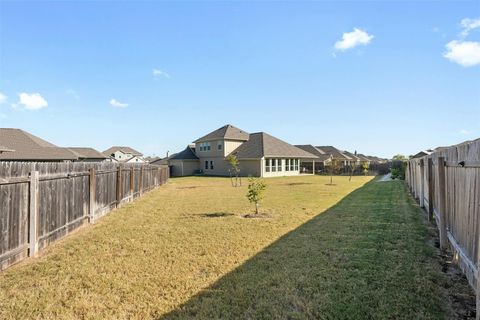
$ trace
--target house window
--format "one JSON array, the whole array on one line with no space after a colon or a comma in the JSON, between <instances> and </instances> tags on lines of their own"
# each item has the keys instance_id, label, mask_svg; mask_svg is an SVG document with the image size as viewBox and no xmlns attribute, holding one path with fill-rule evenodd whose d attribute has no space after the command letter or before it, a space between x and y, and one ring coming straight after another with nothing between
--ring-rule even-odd
<instances>
[{"instance_id":1,"label":"house window","mask_svg":"<svg viewBox=\"0 0 480 320\"><path fill-rule=\"evenodd\" d=\"M280 172L282 171L282 159L277 159L277 171Z\"/></svg>"},{"instance_id":2,"label":"house window","mask_svg":"<svg viewBox=\"0 0 480 320\"><path fill-rule=\"evenodd\" d=\"M271 159L266 159L265 162L265 171L267 172L271 172Z\"/></svg>"},{"instance_id":3,"label":"house window","mask_svg":"<svg viewBox=\"0 0 480 320\"><path fill-rule=\"evenodd\" d=\"M276 172L277 166L277 159L271 159L272 163L271 161L271 168L272 172Z\"/></svg>"},{"instance_id":4,"label":"house window","mask_svg":"<svg viewBox=\"0 0 480 320\"><path fill-rule=\"evenodd\" d=\"M207 161L205 161L205 170L208 170L209 168L209 162Z\"/></svg>"},{"instance_id":5,"label":"house window","mask_svg":"<svg viewBox=\"0 0 480 320\"><path fill-rule=\"evenodd\" d=\"M291 159L290 162L290 171L295 171L295 164L294 166L295 162L295 159Z\"/></svg>"},{"instance_id":6,"label":"house window","mask_svg":"<svg viewBox=\"0 0 480 320\"><path fill-rule=\"evenodd\" d=\"M213 170L214 168L214 162L212 161L210 161L210 170Z\"/></svg>"},{"instance_id":7,"label":"house window","mask_svg":"<svg viewBox=\"0 0 480 320\"><path fill-rule=\"evenodd\" d=\"M200 151L206 151L211 150L211 143L209 142L202 142L200 145Z\"/></svg>"},{"instance_id":8,"label":"house window","mask_svg":"<svg viewBox=\"0 0 480 320\"><path fill-rule=\"evenodd\" d=\"M222 143L220 142L219 141L217 146L218 150L222 150Z\"/></svg>"},{"instance_id":9,"label":"house window","mask_svg":"<svg viewBox=\"0 0 480 320\"><path fill-rule=\"evenodd\" d=\"M293 170L298 171L299 169L299 159L295 159L294 161L295 165L295 169Z\"/></svg>"},{"instance_id":10,"label":"house window","mask_svg":"<svg viewBox=\"0 0 480 320\"><path fill-rule=\"evenodd\" d=\"M285 159L285 171L290 171L290 161L292 160L288 159Z\"/></svg>"}]
</instances>

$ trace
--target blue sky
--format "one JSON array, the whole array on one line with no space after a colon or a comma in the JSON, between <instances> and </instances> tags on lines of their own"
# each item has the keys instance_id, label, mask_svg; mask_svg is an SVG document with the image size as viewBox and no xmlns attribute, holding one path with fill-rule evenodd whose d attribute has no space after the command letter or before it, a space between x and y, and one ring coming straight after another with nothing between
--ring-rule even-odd
<instances>
[{"instance_id":1,"label":"blue sky","mask_svg":"<svg viewBox=\"0 0 480 320\"><path fill-rule=\"evenodd\" d=\"M419 1L259 2L148 2L70 2L0 2L0 127L22 128L60 146L90 146L103 150L112 145L130 145L149 155L177 151L200 136L228 123L250 132L264 131L294 144L334 145L342 149L389 157L397 153L411 154L421 149L451 144L480 137L480 1Z\"/></svg>"}]
</instances>

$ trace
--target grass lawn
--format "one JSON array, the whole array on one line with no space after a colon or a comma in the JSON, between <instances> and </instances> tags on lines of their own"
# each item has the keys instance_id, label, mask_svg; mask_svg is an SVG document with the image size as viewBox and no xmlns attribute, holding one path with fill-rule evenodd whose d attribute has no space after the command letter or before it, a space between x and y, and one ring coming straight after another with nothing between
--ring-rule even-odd
<instances>
[{"instance_id":1,"label":"grass lawn","mask_svg":"<svg viewBox=\"0 0 480 320\"><path fill-rule=\"evenodd\" d=\"M434 248L427 244L428 228L423 224L419 210L408 197L403 182L369 182L369 177L334 177L335 186L328 186L329 178L305 176L267 179L268 188L262 208L272 218L248 219L241 217L255 210L245 198L246 188L231 188L229 179L195 177L172 179L170 183L101 219L95 226L88 226L45 250L41 257L21 263L0 274L0 319L54 318L59 319L174 319L178 318L219 319L435 319L452 317L447 294L443 288L446 280L441 271Z\"/></svg>"}]
</instances>

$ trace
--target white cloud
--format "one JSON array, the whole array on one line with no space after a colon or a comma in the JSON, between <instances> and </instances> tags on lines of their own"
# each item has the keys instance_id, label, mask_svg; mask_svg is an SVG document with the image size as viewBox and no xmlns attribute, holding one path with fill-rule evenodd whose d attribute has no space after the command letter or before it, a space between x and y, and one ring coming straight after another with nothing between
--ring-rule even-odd
<instances>
[{"instance_id":1,"label":"white cloud","mask_svg":"<svg viewBox=\"0 0 480 320\"><path fill-rule=\"evenodd\" d=\"M442 55L451 61L459 64L465 67L475 66L480 64L480 42L466 41L461 41L453 40L446 44L447 51Z\"/></svg>"},{"instance_id":2,"label":"white cloud","mask_svg":"<svg viewBox=\"0 0 480 320\"><path fill-rule=\"evenodd\" d=\"M170 78L170 76L167 72L157 69L153 69L152 73L154 77L164 77L168 79Z\"/></svg>"},{"instance_id":3,"label":"white cloud","mask_svg":"<svg viewBox=\"0 0 480 320\"><path fill-rule=\"evenodd\" d=\"M20 99L18 103L19 104L26 110L38 110L47 107L48 105L47 101L38 93L21 93L19 94L18 94Z\"/></svg>"},{"instance_id":4,"label":"white cloud","mask_svg":"<svg viewBox=\"0 0 480 320\"><path fill-rule=\"evenodd\" d=\"M117 100L112 98L110 101L110 105L117 108L125 108L129 106L130 105L126 103L122 103Z\"/></svg>"},{"instance_id":5,"label":"white cloud","mask_svg":"<svg viewBox=\"0 0 480 320\"><path fill-rule=\"evenodd\" d=\"M7 100L7 96L5 95L1 92L0 93L0 104L2 104L6 102Z\"/></svg>"},{"instance_id":6,"label":"white cloud","mask_svg":"<svg viewBox=\"0 0 480 320\"><path fill-rule=\"evenodd\" d=\"M459 131L460 134L465 135L470 135L471 132L469 130L463 129Z\"/></svg>"},{"instance_id":7,"label":"white cloud","mask_svg":"<svg viewBox=\"0 0 480 320\"><path fill-rule=\"evenodd\" d=\"M461 33L461 36L465 37L468 36L471 31L475 29L480 28L480 18L473 19L467 18L463 19L462 19L461 23L460 23L463 29Z\"/></svg>"},{"instance_id":8,"label":"white cloud","mask_svg":"<svg viewBox=\"0 0 480 320\"><path fill-rule=\"evenodd\" d=\"M337 41L334 46L336 50L344 51L355 47L361 45L368 45L374 37L373 35L369 35L366 31L356 28L351 32L344 33L341 40Z\"/></svg>"}]
</instances>

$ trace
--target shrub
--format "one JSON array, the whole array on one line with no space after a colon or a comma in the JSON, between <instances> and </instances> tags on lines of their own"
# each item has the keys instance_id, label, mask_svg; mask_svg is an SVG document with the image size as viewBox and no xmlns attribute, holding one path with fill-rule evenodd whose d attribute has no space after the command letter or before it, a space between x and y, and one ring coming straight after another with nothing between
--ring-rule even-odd
<instances>
[{"instance_id":1,"label":"shrub","mask_svg":"<svg viewBox=\"0 0 480 320\"><path fill-rule=\"evenodd\" d=\"M264 194L265 189L266 191L266 185L265 183L262 179L251 177L250 176L249 180L247 197L250 202L251 203L255 203L255 209L256 207L255 213L258 214L259 212L259 206L260 202L263 198Z\"/></svg>"}]
</instances>

